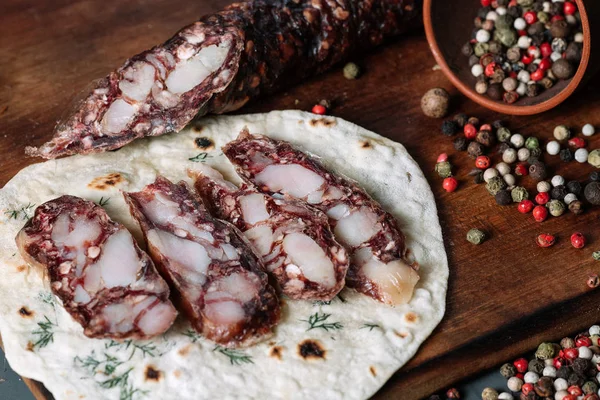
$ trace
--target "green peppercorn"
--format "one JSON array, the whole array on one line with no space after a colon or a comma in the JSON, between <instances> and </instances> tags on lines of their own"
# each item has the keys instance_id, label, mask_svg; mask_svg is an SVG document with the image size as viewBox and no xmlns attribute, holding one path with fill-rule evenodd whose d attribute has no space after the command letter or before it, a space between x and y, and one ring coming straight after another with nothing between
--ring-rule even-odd
<instances>
[{"instance_id":1,"label":"green peppercorn","mask_svg":"<svg viewBox=\"0 0 600 400\"><path fill-rule=\"evenodd\" d=\"M511 191L511 195L513 202L519 203L520 202L529 198L529 194L526 188L525 188L521 186L515 186Z\"/></svg>"},{"instance_id":2,"label":"green peppercorn","mask_svg":"<svg viewBox=\"0 0 600 400\"><path fill-rule=\"evenodd\" d=\"M560 340L560 346L564 349L574 348L575 346L575 342L572 338L566 337Z\"/></svg>"},{"instance_id":3,"label":"green peppercorn","mask_svg":"<svg viewBox=\"0 0 600 400\"><path fill-rule=\"evenodd\" d=\"M565 205L562 201L558 200L550 200L546 205L551 215L557 217L562 215L565 211Z\"/></svg>"},{"instance_id":4,"label":"green peppercorn","mask_svg":"<svg viewBox=\"0 0 600 400\"><path fill-rule=\"evenodd\" d=\"M495 28L501 30L512 29L512 26L514 22L514 18L507 14L503 14L505 15L499 15L496 19L495 24Z\"/></svg>"},{"instance_id":5,"label":"green peppercorn","mask_svg":"<svg viewBox=\"0 0 600 400\"><path fill-rule=\"evenodd\" d=\"M597 168L600 168L600 149L595 149L589 153L587 161L589 164Z\"/></svg>"},{"instance_id":6,"label":"green peppercorn","mask_svg":"<svg viewBox=\"0 0 600 400\"><path fill-rule=\"evenodd\" d=\"M554 345L551 343L541 343L535 353L536 358L543 360L552 359L554 356L555 352Z\"/></svg>"},{"instance_id":7,"label":"green peppercorn","mask_svg":"<svg viewBox=\"0 0 600 400\"><path fill-rule=\"evenodd\" d=\"M539 140L535 137L532 136L527 138L525 143L525 147L530 150L532 150L538 148L539 148Z\"/></svg>"},{"instance_id":8,"label":"green peppercorn","mask_svg":"<svg viewBox=\"0 0 600 400\"><path fill-rule=\"evenodd\" d=\"M496 196L497 193L507 188L507 185L505 181L502 177L496 176L497 177L492 177L486 184L486 188L491 195Z\"/></svg>"},{"instance_id":9,"label":"green peppercorn","mask_svg":"<svg viewBox=\"0 0 600 400\"><path fill-rule=\"evenodd\" d=\"M498 392L495 389L487 387L482 391L482 400L498 400L498 396L499 396Z\"/></svg>"},{"instance_id":10,"label":"green peppercorn","mask_svg":"<svg viewBox=\"0 0 600 400\"><path fill-rule=\"evenodd\" d=\"M511 131L507 128L503 127L499 127L501 128L498 128L496 133L498 141L502 143L505 143L509 141L512 135Z\"/></svg>"},{"instance_id":11,"label":"green peppercorn","mask_svg":"<svg viewBox=\"0 0 600 400\"><path fill-rule=\"evenodd\" d=\"M504 378L508 379L516 375L518 371L514 365L510 363L506 363L502 365L500 369L500 373Z\"/></svg>"},{"instance_id":12,"label":"green peppercorn","mask_svg":"<svg viewBox=\"0 0 600 400\"><path fill-rule=\"evenodd\" d=\"M539 359L532 359L528 364L528 371L534 372L539 375L542 375L543 370L545 367L545 362Z\"/></svg>"},{"instance_id":13,"label":"green peppercorn","mask_svg":"<svg viewBox=\"0 0 600 400\"><path fill-rule=\"evenodd\" d=\"M452 176L452 166L449 161L445 161L441 162L438 162L435 166L435 170L438 174L440 177L445 178Z\"/></svg>"},{"instance_id":14,"label":"green peppercorn","mask_svg":"<svg viewBox=\"0 0 600 400\"><path fill-rule=\"evenodd\" d=\"M546 23L550 20L550 17L548 13L541 11L537 13L537 17L539 21L545 24Z\"/></svg>"},{"instance_id":15,"label":"green peppercorn","mask_svg":"<svg viewBox=\"0 0 600 400\"><path fill-rule=\"evenodd\" d=\"M594 354L598 354L598 352L591 348L595 347L597 349L595 350L600 350L598 347L600 344L600 335L594 334L596 335L591 335L590 338L592 342L593 346L589 349L592 349L594 353ZM597 257L599 258L593 258L596 260L600 261L600 256ZM597 253L599 252L594 252Z\"/></svg>"},{"instance_id":16,"label":"green peppercorn","mask_svg":"<svg viewBox=\"0 0 600 400\"><path fill-rule=\"evenodd\" d=\"M478 229L474 228L470 230L469 230L467 234L467 241L468 241L473 244L477 245L481 244L485 240L486 236L484 232Z\"/></svg>"},{"instance_id":17,"label":"green peppercorn","mask_svg":"<svg viewBox=\"0 0 600 400\"><path fill-rule=\"evenodd\" d=\"M488 43L483 43L479 42L474 45L474 52L475 56L480 57L487 53L489 49L489 47Z\"/></svg>"},{"instance_id":18,"label":"green peppercorn","mask_svg":"<svg viewBox=\"0 0 600 400\"><path fill-rule=\"evenodd\" d=\"M597 393L598 389L598 385L595 382L591 381L586 381L582 387L582 391L587 395L588 394Z\"/></svg>"},{"instance_id":19,"label":"green peppercorn","mask_svg":"<svg viewBox=\"0 0 600 400\"><path fill-rule=\"evenodd\" d=\"M354 62L349 62L344 66L343 70L343 74L345 78L351 80L355 79L359 76L360 72L360 69L357 64L353 63Z\"/></svg>"},{"instance_id":20,"label":"green peppercorn","mask_svg":"<svg viewBox=\"0 0 600 400\"><path fill-rule=\"evenodd\" d=\"M600 261L600 251L596 251L592 253L592 256L594 260L599 261Z\"/></svg>"},{"instance_id":21,"label":"green peppercorn","mask_svg":"<svg viewBox=\"0 0 600 400\"><path fill-rule=\"evenodd\" d=\"M499 41L503 45L509 48L513 46L517 43L517 33L512 29L507 29L505 30L495 30L494 35L494 41ZM477 46L478 42L475 46Z\"/></svg>"}]
</instances>

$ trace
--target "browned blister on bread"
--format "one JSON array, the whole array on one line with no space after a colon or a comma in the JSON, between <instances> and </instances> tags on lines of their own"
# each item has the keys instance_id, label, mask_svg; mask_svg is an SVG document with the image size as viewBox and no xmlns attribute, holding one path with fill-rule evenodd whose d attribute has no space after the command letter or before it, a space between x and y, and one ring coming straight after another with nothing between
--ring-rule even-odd
<instances>
[{"instance_id":1,"label":"browned blister on bread","mask_svg":"<svg viewBox=\"0 0 600 400\"><path fill-rule=\"evenodd\" d=\"M274 277L282 293L293 299L316 300L332 300L344 286L349 261L345 248L336 241L330 229L327 216L320 211L297 200L277 199L259 192L252 187L246 186L239 188L224 179L220 173L206 165L202 165L189 173L195 178L195 186L205 203L213 214L236 225L251 242L262 259L269 274Z\"/></svg>"},{"instance_id":2,"label":"browned blister on bread","mask_svg":"<svg viewBox=\"0 0 600 400\"><path fill-rule=\"evenodd\" d=\"M49 278L51 289L74 319L83 326L85 335L90 337L119 339L132 338L138 339L147 338L164 333L173 323L177 314L169 299L169 289L167 283L159 276L150 257L139 248L134 239L124 226L111 220L102 207L74 196L63 196L38 206L34 215L15 238L22 257L31 264L42 269Z\"/></svg>"},{"instance_id":3,"label":"browned blister on bread","mask_svg":"<svg viewBox=\"0 0 600 400\"><path fill-rule=\"evenodd\" d=\"M419 17L422 0L257 0L232 4L222 11L202 18L197 22L185 27L164 43L130 58L118 69L99 81L69 116L57 125L52 140L38 148L28 147L26 151L28 155L52 158L72 154L85 154L119 148L137 138L180 131L194 116L236 110L252 99L300 82L308 77L322 72L350 56L380 44L385 38L402 32L420 21Z\"/></svg>"},{"instance_id":4,"label":"browned blister on bread","mask_svg":"<svg viewBox=\"0 0 600 400\"><path fill-rule=\"evenodd\" d=\"M405 238L392 215L387 212L361 188L355 183L328 170L318 161L287 143L259 135L252 135L244 130L237 139L223 147L223 152L235 166L238 173L245 181L264 193L281 195L302 200L324 212L328 217L336 239L346 247L350 255L351 262L346 279L347 285L380 301L390 304L403 304L410 300L419 275L406 259Z\"/></svg>"},{"instance_id":5,"label":"browned blister on bread","mask_svg":"<svg viewBox=\"0 0 600 400\"><path fill-rule=\"evenodd\" d=\"M270 285L262 263L240 231L231 224L212 217L200 202L195 193L183 182L175 184L159 176L154 183L147 186L140 192L124 194L131 212L142 228L150 253L161 273L176 291L178 304L195 329L208 339L229 347L246 346L263 340L272 335L272 330L280 317L280 305L274 290Z\"/></svg>"}]
</instances>

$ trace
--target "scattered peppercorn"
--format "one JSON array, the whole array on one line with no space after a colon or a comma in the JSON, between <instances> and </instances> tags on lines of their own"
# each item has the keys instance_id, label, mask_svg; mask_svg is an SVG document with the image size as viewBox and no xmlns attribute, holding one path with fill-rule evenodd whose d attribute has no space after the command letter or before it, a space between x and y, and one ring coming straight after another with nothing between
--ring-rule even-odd
<instances>
[{"instance_id":1,"label":"scattered peppercorn","mask_svg":"<svg viewBox=\"0 0 600 400\"><path fill-rule=\"evenodd\" d=\"M497 176L492 178L486 183L486 188L491 195L496 196L496 194L502 190L505 190L507 187L507 185L503 178ZM511 197L512 199L512 195L511 193Z\"/></svg>"},{"instance_id":2,"label":"scattered peppercorn","mask_svg":"<svg viewBox=\"0 0 600 400\"><path fill-rule=\"evenodd\" d=\"M468 116L467 115L463 113L459 113L454 116L453 119L458 125L461 129L466 124L468 120Z\"/></svg>"},{"instance_id":3,"label":"scattered peppercorn","mask_svg":"<svg viewBox=\"0 0 600 400\"><path fill-rule=\"evenodd\" d=\"M532 211L534 207L534 203L530 200L525 199L525 200L520 201L518 207L518 211L525 214L530 212Z\"/></svg>"},{"instance_id":4,"label":"scattered peppercorn","mask_svg":"<svg viewBox=\"0 0 600 400\"><path fill-rule=\"evenodd\" d=\"M454 148L458 151L466 151L468 146L468 142L467 139L461 136L455 139L453 143L454 144Z\"/></svg>"},{"instance_id":5,"label":"scattered peppercorn","mask_svg":"<svg viewBox=\"0 0 600 400\"><path fill-rule=\"evenodd\" d=\"M497 138L499 142L504 143L509 141L512 134L510 130L508 128L504 127L499 127L496 132Z\"/></svg>"},{"instance_id":6,"label":"scattered peppercorn","mask_svg":"<svg viewBox=\"0 0 600 400\"><path fill-rule=\"evenodd\" d=\"M447 136L452 136L459 132L459 127L456 121L452 120L447 120L443 121L441 129L443 134Z\"/></svg>"},{"instance_id":7,"label":"scattered peppercorn","mask_svg":"<svg viewBox=\"0 0 600 400\"><path fill-rule=\"evenodd\" d=\"M490 166L490 162L491 162L489 157L482 155L480 156L478 156L475 161L475 166L479 169L486 169Z\"/></svg>"},{"instance_id":8,"label":"scattered peppercorn","mask_svg":"<svg viewBox=\"0 0 600 400\"><path fill-rule=\"evenodd\" d=\"M467 234L467 241L468 241L473 244L477 245L481 244L485 240L486 236L484 232L478 229L472 228L474 229L469 230Z\"/></svg>"},{"instance_id":9,"label":"scattered peppercorn","mask_svg":"<svg viewBox=\"0 0 600 400\"><path fill-rule=\"evenodd\" d=\"M327 111L325 106L319 104L315 104L317 105L314 105L311 111L315 114L322 115L326 114L326 110Z\"/></svg>"},{"instance_id":10,"label":"scattered peppercorn","mask_svg":"<svg viewBox=\"0 0 600 400\"><path fill-rule=\"evenodd\" d=\"M565 149L561 149L559 154L562 161L565 162L569 162L573 161L574 157L574 154L572 150L568 148L563 148Z\"/></svg>"},{"instance_id":11,"label":"scattered peppercorn","mask_svg":"<svg viewBox=\"0 0 600 400\"><path fill-rule=\"evenodd\" d=\"M600 182L600 171L594 171L590 174L589 178L591 180L589 181Z\"/></svg>"},{"instance_id":12,"label":"scattered peppercorn","mask_svg":"<svg viewBox=\"0 0 600 400\"><path fill-rule=\"evenodd\" d=\"M546 179L547 175L546 167L545 164L540 161L538 161L534 163L529 167L529 174L534 180L539 181Z\"/></svg>"},{"instance_id":13,"label":"scattered peppercorn","mask_svg":"<svg viewBox=\"0 0 600 400\"><path fill-rule=\"evenodd\" d=\"M529 198L529 194L526 188L525 188L521 186L516 186L518 187L514 187L511 191L511 196L513 200L513 202L518 203Z\"/></svg>"},{"instance_id":14,"label":"scattered peppercorn","mask_svg":"<svg viewBox=\"0 0 600 400\"><path fill-rule=\"evenodd\" d=\"M452 165L447 161L442 161L444 162L440 162L436 163L435 167L435 171L437 172L440 177L445 178L452 176Z\"/></svg>"},{"instance_id":15,"label":"scattered peppercorn","mask_svg":"<svg viewBox=\"0 0 600 400\"><path fill-rule=\"evenodd\" d=\"M360 72L360 69L357 64L353 63L354 62L349 62L344 66L343 70L343 74L345 78L351 80L355 79L359 76Z\"/></svg>"},{"instance_id":16,"label":"scattered peppercorn","mask_svg":"<svg viewBox=\"0 0 600 400\"><path fill-rule=\"evenodd\" d=\"M556 140L561 141L563 141L569 139L571 135L571 132L569 128L565 125L559 125L554 128L553 134Z\"/></svg>"},{"instance_id":17,"label":"scattered peppercorn","mask_svg":"<svg viewBox=\"0 0 600 400\"><path fill-rule=\"evenodd\" d=\"M539 247L545 248L550 247L554 245L556 240L555 236L554 236L550 234L541 234L537 236L536 241Z\"/></svg>"},{"instance_id":18,"label":"scattered peppercorn","mask_svg":"<svg viewBox=\"0 0 600 400\"><path fill-rule=\"evenodd\" d=\"M436 118L441 118L446 115L448 110L450 97L448 93L445 89L441 88L434 88L427 91L421 100L421 107L424 114L429 117Z\"/></svg>"},{"instance_id":19,"label":"scattered peppercorn","mask_svg":"<svg viewBox=\"0 0 600 400\"><path fill-rule=\"evenodd\" d=\"M554 345L551 343L541 343L538 347L535 353L536 358L540 360L546 360L551 359L554 357L555 351Z\"/></svg>"},{"instance_id":20,"label":"scattered peppercorn","mask_svg":"<svg viewBox=\"0 0 600 400\"><path fill-rule=\"evenodd\" d=\"M518 371L514 365L510 363L506 363L502 365L500 369L500 373L504 378L508 379L516 375Z\"/></svg>"},{"instance_id":21,"label":"scattered peppercorn","mask_svg":"<svg viewBox=\"0 0 600 400\"><path fill-rule=\"evenodd\" d=\"M600 168L600 149L595 149L589 153L587 158L587 162L594 167L599 168Z\"/></svg>"},{"instance_id":22,"label":"scattered peppercorn","mask_svg":"<svg viewBox=\"0 0 600 400\"><path fill-rule=\"evenodd\" d=\"M600 251L596 251L592 253L592 256L594 260L599 261L600 261Z\"/></svg>"},{"instance_id":23,"label":"scattered peppercorn","mask_svg":"<svg viewBox=\"0 0 600 400\"><path fill-rule=\"evenodd\" d=\"M574 67L570 62L565 59L560 58L554 62L551 69L553 74L559 79L564 80L568 79L572 77L574 73Z\"/></svg>"},{"instance_id":24,"label":"scattered peppercorn","mask_svg":"<svg viewBox=\"0 0 600 400\"><path fill-rule=\"evenodd\" d=\"M568 192L572 193L578 196L581 194L582 190L582 186L580 182L576 181L572 180L574 181L569 181L566 186Z\"/></svg>"},{"instance_id":25,"label":"scattered peppercorn","mask_svg":"<svg viewBox=\"0 0 600 400\"><path fill-rule=\"evenodd\" d=\"M582 214L584 210L583 208L583 204L582 202L578 200L574 200L568 205L569 211L576 215L578 215Z\"/></svg>"},{"instance_id":26,"label":"scattered peppercorn","mask_svg":"<svg viewBox=\"0 0 600 400\"><path fill-rule=\"evenodd\" d=\"M469 156L474 159L480 156L484 153L484 146L477 142L470 142L468 146L467 151Z\"/></svg>"},{"instance_id":27,"label":"scattered peppercorn","mask_svg":"<svg viewBox=\"0 0 600 400\"><path fill-rule=\"evenodd\" d=\"M512 197L509 191L505 190L501 190L496 193L495 198L497 204L503 206L509 205L513 203L512 198Z\"/></svg>"},{"instance_id":28,"label":"scattered peppercorn","mask_svg":"<svg viewBox=\"0 0 600 400\"><path fill-rule=\"evenodd\" d=\"M455 388L450 388L446 393L447 398L450 399L461 399L459 391Z\"/></svg>"},{"instance_id":29,"label":"scattered peppercorn","mask_svg":"<svg viewBox=\"0 0 600 400\"><path fill-rule=\"evenodd\" d=\"M542 222L546 220L548 215L548 211L547 208L541 205L537 205L539 206L534 207L533 214L534 219L538 222Z\"/></svg>"},{"instance_id":30,"label":"scattered peppercorn","mask_svg":"<svg viewBox=\"0 0 600 400\"><path fill-rule=\"evenodd\" d=\"M495 137L490 130L485 130L481 129L478 133L476 137L477 142L481 143L484 146L489 147L495 144Z\"/></svg>"},{"instance_id":31,"label":"scattered peppercorn","mask_svg":"<svg viewBox=\"0 0 600 400\"><path fill-rule=\"evenodd\" d=\"M580 249L584 247L585 245L585 239L584 235L580 232L576 232L571 235L570 241L571 239L571 243L575 248Z\"/></svg>"},{"instance_id":32,"label":"scattered peppercorn","mask_svg":"<svg viewBox=\"0 0 600 400\"><path fill-rule=\"evenodd\" d=\"M548 209L548 210L551 215L556 217L561 216L564 212L566 207L565 205L562 201L558 200L554 199L556 200L552 200L545 205Z\"/></svg>"},{"instance_id":33,"label":"scattered peppercorn","mask_svg":"<svg viewBox=\"0 0 600 400\"><path fill-rule=\"evenodd\" d=\"M588 287L593 288L595 288L599 286L600 284L600 279L598 275L596 274L590 274L588 277L587 283Z\"/></svg>"},{"instance_id":34,"label":"scattered peppercorn","mask_svg":"<svg viewBox=\"0 0 600 400\"><path fill-rule=\"evenodd\" d=\"M568 192L567 188L563 185L560 185L553 187L550 193L551 194L551 198L557 200L564 201L565 196L569 193Z\"/></svg>"},{"instance_id":35,"label":"scattered peppercorn","mask_svg":"<svg viewBox=\"0 0 600 400\"><path fill-rule=\"evenodd\" d=\"M498 393L495 389L487 387L483 389L482 394L482 400L498 400Z\"/></svg>"},{"instance_id":36,"label":"scattered peppercorn","mask_svg":"<svg viewBox=\"0 0 600 400\"><path fill-rule=\"evenodd\" d=\"M453 177L446 177L443 181L443 187L446 192L453 192L457 189L458 185L458 181Z\"/></svg>"},{"instance_id":37,"label":"scattered peppercorn","mask_svg":"<svg viewBox=\"0 0 600 400\"><path fill-rule=\"evenodd\" d=\"M594 181L587 184L584 190L584 195L587 201L592 204L595 205L600 205L600 183L595 181Z\"/></svg>"}]
</instances>

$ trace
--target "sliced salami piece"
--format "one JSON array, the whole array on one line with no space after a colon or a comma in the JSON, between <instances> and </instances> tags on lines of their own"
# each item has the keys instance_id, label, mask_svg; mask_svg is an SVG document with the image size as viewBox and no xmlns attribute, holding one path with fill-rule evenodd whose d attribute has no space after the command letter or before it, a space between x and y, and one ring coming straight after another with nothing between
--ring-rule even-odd
<instances>
[{"instance_id":1,"label":"sliced salami piece","mask_svg":"<svg viewBox=\"0 0 600 400\"><path fill-rule=\"evenodd\" d=\"M27 147L26 154L50 158L77 153L84 154L119 148L137 138L180 131L194 116L210 113L222 113L238 109L252 98L271 93L322 72L350 56L378 45L387 37L398 34L419 23L422 0L257 0L232 4L223 11L203 17L197 22L184 28L164 43L130 58L119 68L100 81L68 117L57 125L53 139L39 148Z\"/></svg>"},{"instance_id":2,"label":"sliced salami piece","mask_svg":"<svg viewBox=\"0 0 600 400\"><path fill-rule=\"evenodd\" d=\"M232 225L212 217L184 182L175 184L159 176L154 183L147 186L140 192L124 194L131 212L142 228L151 255L161 273L177 292L180 309L191 321L194 328L208 339L230 347L251 345L267 338L272 334L272 329L280 317L280 306L274 290L270 285L262 263L240 231Z\"/></svg>"},{"instance_id":3,"label":"sliced salami piece","mask_svg":"<svg viewBox=\"0 0 600 400\"><path fill-rule=\"evenodd\" d=\"M419 275L406 259L405 238L393 217L388 213L362 189L352 182L329 171L320 163L306 154L294 148L290 144L243 131L238 138L224 147L223 152L235 166L237 171L246 182L255 186L264 193L285 195L289 197L303 200L327 214L335 236L350 252L351 262L346 279L347 285L382 302L390 304L404 304L410 300L415 286L419 279Z\"/></svg>"},{"instance_id":4,"label":"sliced salami piece","mask_svg":"<svg viewBox=\"0 0 600 400\"><path fill-rule=\"evenodd\" d=\"M169 298L168 284L159 276L150 257L139 248L134 239L124 226L111 220L104 210L92 202L73 196L63 196L38 206L34 215L16 237L17 245L23 258L32 265L43 269L49 276L53 293L58 297L71 316L83 326L85 335L89 337L121 339L130 338L143 339L164 333L173 323L177 314Z\"/></svg>"},{"instance_id":5,"label":"sliced salami piece","mask_svg":"<svg viewBox=\"0 0 600 400\"><path fill-rule=\"evenodd\" d=\"M205 165L202 165L190 173L195 179L195 186L211 213L236 225L248 238L262 258L267 270L275 279L282 293L293 299L316 300L331 300L344 286L345 278L349 263L345 248L336 241L330 229L327 216L320 211L297 200L276 199L247 186L240 188L225 180L219 172Z\"/></svg>"}]
</instances>

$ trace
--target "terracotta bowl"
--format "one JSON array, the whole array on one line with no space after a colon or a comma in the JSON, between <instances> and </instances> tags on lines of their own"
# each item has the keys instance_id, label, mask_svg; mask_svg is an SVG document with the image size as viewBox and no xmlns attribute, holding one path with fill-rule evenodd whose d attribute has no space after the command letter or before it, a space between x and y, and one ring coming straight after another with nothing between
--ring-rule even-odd
<instances>
[{"instance_id":1,"label":"terracotta bowl","mask_svg":"<svg viewBox=\"0 0 600 400\"><path fill-rule=\"evenodd\" d=\"M427 39L434 57L444 73L460 91L474 101L492 110L506 114L517 115L528 115L540 113L555 107L566 99L588 78L598 71L600 60L592 60L592 42L600 43L600 0L575 0L581 16L584 38L584 42L581 62L574 76L570 80L559 81L551 88L542 92L539 96L521 98L515 103L510 105L479 94L473 90L477 79L472 76L468 62L468 58L461 53L461 48L470 37L473 29L473 21L480 6L479 0L424 0L424 22ZM592 34L591 25L595 25L594 38ZM598 58L600 52L597 48L594 55Z\"/></svg>"}]
</instances>

